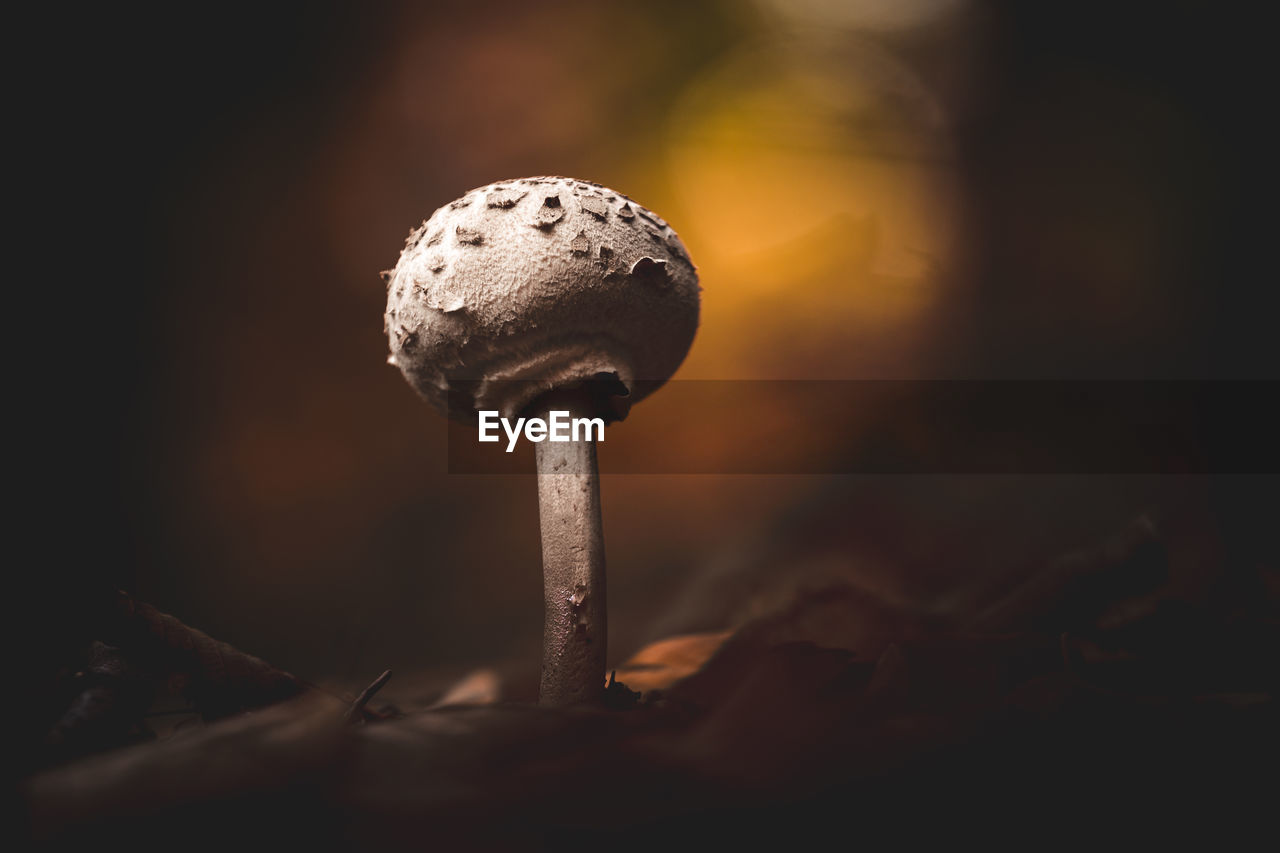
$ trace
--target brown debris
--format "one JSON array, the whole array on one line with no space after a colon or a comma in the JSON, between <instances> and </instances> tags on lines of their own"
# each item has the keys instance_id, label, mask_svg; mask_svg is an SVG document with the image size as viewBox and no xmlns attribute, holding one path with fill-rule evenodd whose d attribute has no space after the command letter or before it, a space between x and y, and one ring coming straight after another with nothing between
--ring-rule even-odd
<instances>
[{"instance_id":1,"label":"brown debris","mask_svg":"<svg viewBox=\"0 0 1280 853\"><path fill-rule=\"evenodd\" d=\"M1117 591L1142 590L1139 554L1164 541L1141 522L1100 547L1052 562L1051 579L1001 597L1001 625L1022 624L1026 630L978 630L961 618L921 617L862 591L832 586L798 592L786 607L749 620L733 632L674 637L649 645L613 674L605 707L542 708L492 700L447 702L374 725L343 727L344 707L330 701L288 702L159 743L144 743L35 775L22 787L37 840L68 847L129 826L132 839L145 846L198 829L203 841L243 838L247 825L308 847L377 849L424 840L452 849L503 849L573 831L628 834L678 847L698 829L751 841L759 822L834 838L856 816L858 834L882 826L898 833L912 821L953 819L949 815L1036 815L1040 832L1056 817L1079 824L1100 810L1154 828L1135 804L1215 815L1221 800L1267 811L1249 798L1280 756L1274 742L1280 625L1240 607L1221 608L1181 600L1160 586L1131 594L1149 605L1128 608L1126 620L1109 621L1093 579L1119 576ZM186 629L147 608L129 604L120 617L159 647L189 654ZM96 648L96 673L107 681L125 677L132 662L113 647ZM362 708L388 675L384 672L351 707ZM1012 601L1022 601L1035 619L1012 612ZM663 680L636 693L646 674Z\"/></svg>"}]
</instances>

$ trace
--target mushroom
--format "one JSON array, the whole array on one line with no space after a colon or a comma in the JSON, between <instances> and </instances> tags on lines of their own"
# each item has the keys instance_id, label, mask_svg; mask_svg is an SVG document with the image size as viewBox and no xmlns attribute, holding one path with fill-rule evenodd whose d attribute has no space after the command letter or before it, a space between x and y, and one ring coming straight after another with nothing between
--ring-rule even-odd
<instances>
[{"instance_id":1,"label":"mushroom","mask_svg":"<svg viewBox=\"0 0 1280 853\"><path fill-rule=\"evenodd\" d=\"M394 270L387 272L388 298L385 322L393 364L428 402L451 418L475 424L479 411L494 411L509 419L566 410L571 418L598 417L608 422L625 418L629 408L668 379L685 357L697 328L700 290L695 269L679 237L662 219L625 196L597 184L560 177L539 177L498 182L472 191L440 209L411 234ZM575 441L535 443L546 607L540 703L562 705L599 700L605 689L606 624L604 552L595 441L589 433Z\"/></svg>"}]
</instances>

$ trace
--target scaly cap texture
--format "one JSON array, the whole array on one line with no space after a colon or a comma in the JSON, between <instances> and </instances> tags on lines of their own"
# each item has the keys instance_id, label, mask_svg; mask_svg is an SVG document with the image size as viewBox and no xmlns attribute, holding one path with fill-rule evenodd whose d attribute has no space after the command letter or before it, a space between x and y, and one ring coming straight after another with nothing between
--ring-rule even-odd
<instances>
[{"instance_id":1,"label":"scaly cap texture","mask_svg":"<svg viewBox=\"0 0 1280 853\"><path fill-rule=\"evenodd\" d=\"M606 417L623 418L629 406L669 378L685 357L698 325L700 290L694 266L678 236L661 218L619 193L593 183L561 177L538 177L498 182L474 190L438 210L410 236L394 270L389 271L385 325L393 363L422 396L451 418L473 420L478 409L495 410L513 418L544 392L602 378L611 379L617 394Z\"/></svg>"}]
</instances>

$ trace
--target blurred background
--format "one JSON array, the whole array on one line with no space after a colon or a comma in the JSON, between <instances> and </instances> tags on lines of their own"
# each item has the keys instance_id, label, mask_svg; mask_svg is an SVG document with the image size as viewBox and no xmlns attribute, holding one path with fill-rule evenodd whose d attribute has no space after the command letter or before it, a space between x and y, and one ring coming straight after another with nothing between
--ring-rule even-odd
<instances>
[{"instance_id":1,"label":"blurred background","mask_svg":"<svg viewBox=\"0 0 1280 853\"><path fill-rule=\"evenodd\" d=\"M77 589L114 585L305 678L359 686L384 668L447 678L484 664L537 679L542 590L534 479L447 474L445 425L385 362L381 270L393 266L408 230L462 192L497 179L557 173L604 183L656 210L677 229L698 265L703 287L702 327L678 379L1274 379L1274 290L1261 262L1271 223L1258 213L1257 171L1272 155L1252 128L1259 120L1263 54L1249 49L1250 27L1210 4L1041 4L955 0L796 0L324 3L218 4L180 16L168 8L75 12L44 27L20 87L36 112L20 129L38 148L40 192L27 221L56 239L29 288L39 402L29 493L36 574L58 595L38 611L50 634L74 618ZM720 629L830 578L931 612L967 606L1068 549L1091 544L1152 509L1196 542L1186 553L1221 573L1275 554L1265 535L1271 481L1192 478L617 476L603 483L613 659L671 633ZM701 414L670 410L659 392L622 425L633 441L649 423Z\"/></svg>"}]
</instances>

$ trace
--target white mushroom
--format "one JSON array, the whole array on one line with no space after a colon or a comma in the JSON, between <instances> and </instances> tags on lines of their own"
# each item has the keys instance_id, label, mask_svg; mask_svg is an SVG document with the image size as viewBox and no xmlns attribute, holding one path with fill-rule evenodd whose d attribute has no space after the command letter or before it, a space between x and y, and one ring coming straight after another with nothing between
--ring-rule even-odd
<instances>
[{"instance_id":1,"label":"white mushroom","mask_svg":"<svg viewBox=\"0 0 1280 853\"><path fill-rule=\"evenodd\" d=\"M427 401L454 419L474 422L480 410L495 410L507 418L565 410L576 416L621 420L633 404L670 377L686 355L698 324L699 292L696 271L677 235L663 220L621 194L591 183L556 176L498 182L472 191L435 212L410 238L389 278L386 323L392 362ZM546 606L541 702L562 705L596 699L603 693L606 644L604 563L595 444L590 440L536 443Z\"/></svg>"}]
</instances>

